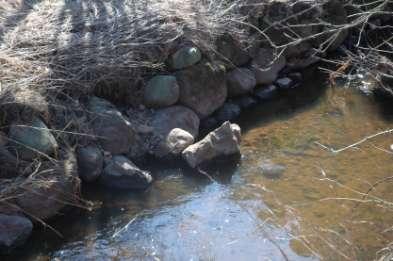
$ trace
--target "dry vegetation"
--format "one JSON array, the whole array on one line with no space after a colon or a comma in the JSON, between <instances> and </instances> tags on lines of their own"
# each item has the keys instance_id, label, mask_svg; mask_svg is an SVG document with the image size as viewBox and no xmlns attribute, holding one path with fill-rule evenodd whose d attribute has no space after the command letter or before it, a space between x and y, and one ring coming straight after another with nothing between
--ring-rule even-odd
<instances>
[{"instance_id":1,"label":"dry vegetation","mask_svg":"<svg viewBox=\"0 0 393 261\"><path fill-rule=\"evenodd\" d=\"M383 21L392 21L392 0L364 1L346 1L347 19L342 21L332 0L330 5L323 1L292 1L290 5L279 1L265 9L269 1L257 0L142 0L116 0L112 1L96 0L18 0L12 1L0 0L0 125L5 131L10 121L19 118L29 118L36 113L48 121L58 131L64 147L76 145L87 131L84 122L75 115L81 112L79 100L87 94L96 93L114 100L128 99L128 103L136 103L144 79L155 72L167 70L165 63L168 57L178 46L192 42L202 49L204 53L213 56L220 56L215 48L215 41L221 36L228 33L243 43L243 47L251 50L254 44L269 45L277 49L277 56L295 52L324 57L327 51L334 48L338 38L350 36L353 44L344 51L347 57L332 61L340 67L347 65L342 71L334 72L334 77L352 75L366 71L379 82L383 83L381 79L392 79L392 63L389 59L393 53L392 27ZM41 173L36 165L18 163L20 168L30 171L20 172L34 180ZM5 180L0 201L9 200L9 180ZM61 166L62 160L55 159L54 166ZM320 17L322 8L329 16ZM288 8L299 5L298 11ZM266 18L261 21L261 14Z\"/></svg>"}]
</instances>

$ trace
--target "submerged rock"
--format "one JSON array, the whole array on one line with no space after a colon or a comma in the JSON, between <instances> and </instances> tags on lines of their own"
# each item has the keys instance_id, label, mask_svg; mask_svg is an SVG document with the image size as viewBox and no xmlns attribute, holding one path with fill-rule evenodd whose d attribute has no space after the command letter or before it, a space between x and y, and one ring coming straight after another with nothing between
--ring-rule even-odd
<instances>
[{"instance_id":1,"label":"submerged rock","mask_svg":"<svg viewBox=\"0 0 393 261\"><path fill-rule=\"evenodd\" d=\"M213 131L208 134L205 138L198 142L188 147L183 151L182 155L190 167L195 168L199 165L221 156L227 156L235 154L240 154L240 150L241 132L240 127L236 124L232 124L228 122L224 122L220 127Z\"/></svg>"},{"instance_id":2,"label":"submerged rock","mask_svg":"<svg viewBox=\"0 0 393 261\"><path fill-rule=\"evenodd\" d=\"M273 179L277 179L281 177L286 169L286 167L285 166L280 164L276 164L270 161L265 161L260 164L260 168L262 172L262 176L263 175L268 178Z\"/></svg>"},{"instance_id":3,"label":"submerged rock","mask_svg":"<svg viewBox=\"0 0 393 261\"><path fill-rule=\"evenodd\" d=\"M214 115L218 122L222 122L234 120L236 118L240 115L241 111L240 107L236 104L232 103L225 103L223 107L222 107L217 111L216 111Z\"/></svg>"},{"instance_id":4,"label":"submerged rock","mask_svg":"<svg viewBox=\"0 0 393 261\"><path fill-rule=\"evenodd\" d=\"M271 85L263 87L261 87L256 90L255 89L254 95L260 100L267 100L271 99L275 97L277 93L277 88L276 86L271 84Z\"/></svg>"},{"instance_id":5,"label":"submerged rock","mask_svg":"<svg viewBox=\"0 0 393 261\"><path fill-rule=\"evenodd\" d=\"M24 217L20 216L14 216L10 215L0 214L0 252L7 252L18 246L22 245L30 235L32 231L33 227L32 222L28 219Z\"/></svg>"},{"instance_id":6,"label":"submerged rock","mask_svg":"<svg viewBox=\"0 0 393 261\"><path fill-rule=\"evenodd\" d=\"M234 100L234 103L238 105L242 109L247 109L252 107L257 104L257 100L252 97L248 95L247 96L243 96L238 98Z\"/></svg>"},{"instance_id":7,"label":"submerged rock","mask_svg":"<svg viewBox=\"0 0 393 261\"><path fill-rule=\"evenodd\" d=\"M174 53L171 58L171 63L172 67L176 70L185 68L193 65L197 63L201 60L202 56L202 55L200 51L197 47L183 47Z\"/></svg>"},{"instance_id":8,"label":"submerged rock","mask_svg":"<svg viewBox=\"0 0 393 261\"><path fill-rule=\"evenodd\" d=\"M174 155L178 155L185 149L189 146L194 143L194 137L188 132L184 130L177 128L171 130L169 134L167 136L165 142L162 142L159 147L156 153L156 156L161 157L165 156L169 154Z\"/></svg>"},{"instance_id":9,"label":"submerged rock","mask_svg":"<svg viewBox=\"0 0 393 261\"><path fill-rule=\"evenodd\" d=\"M103 173L100 178L100 182L104 185L110 187L121 189L144 189L148 187L151 183L153 179L149 172L140 169L132 162L127 158L123 156L114 156L108 163L105 168Z\"/></svg>"},{"instance_id":10,"label":"submerged rock","mask_svg":"<svg viewBox=\"0 0 393 261\"><path fill-rule=\"evenodd\" d=\"M25 160L31 160L37 157L41 154L52 155L57 151L58 147L57 141L45 124L39 118L34 118L30 124L19 124L15 123L10 126L9 134L9 138L15 142L10 142L16 149L18 156L19 157Z\"/></svg>"},{"instance_id":11,"label":"submerged rock","mask_svg":"<svg viewBox=\"0 0 393 261\"><path fill-rule=\"evenodd\" d=\"M78 152L78 160L79 176L83 181L90 182L94 181L99 178L102 172L103 168L104 161L104 157L102 153L98 147L94 146L89 146L84 148L80 148Z\"/></svg>"},{"instance_id":12,"label":"submerged rock","mask_svg":"<svg viewBox=\"0 0 393 261\"><path fill-rule=\"evenodd\" d=\"M180 89L180 103L192 109L202 118L204 118L212 114L212 113L223 105L227 97L227 88L225 74L225 67L219 64L207 63L201 63L176 73L176 75Z\"/></svg>"},{"instance_id":13,"label":"submerged rock","mask_svg":"<svg viewBox=\"0 0 393 261\"><path fill-rule=\"evenodd\" d=\"M276 79L280 71L284 68L286 64L286 60L284 56L275 57L273 49L269 48L261 48L258 52L252 63L252 68L255 74L256 82L258 84L269 84L273 83Z\"/></svg>"},{"instance_id":14,"label":"submerged rock","mask_svg":"<svg viewBox=\"0 0 393 261\"><path fill-rule=\"evenodd\" d=\"M109 152L113 154L118 154L127 153L132 145L133 145L135 133L131 127L131 124L121 112L116 109L114 105L107 101L98 97L94 97L90 99L88 106L92 113L91 117L93 118L93 127L95 134L96 134L100 144L104 150Z\"/></svg>"},{"instance_id":15,"label":"submerged rock","mask_svg":"<svg viewBox=\"0 0 393 261\"><path fill-rule=\"evenodd\" d=\"M285 77L281 78L276 81L276 85L281 89L283 89L283 90L292 88L294 85L294 83L292 79L288 77Z\"/></svg>"},{"instance_id":16,"label":"submerged rock","mask_svg":"<svg viewBox=\"0 0 393 261\"><path fill-rule=\"evenodd\" d=\"M227 74L228 95L231 97L238 96L244 94L246 94L252 92L252 91L256 85L256 81L254 72L246 68L236 68Z\"/></svg>"},{"instance_id":17,"label":"submerged rock","mask_svg":"<svg viewBox=\"0 0 393 261\"><path fill-rule=\"evenodd\" d=\"M179 97L179 87L175 77L170 75L160 75L152 78L147 84L144 91L144 103L149 107L163 107L172 105L176 103Z\"/></svg>"}]
</instances>

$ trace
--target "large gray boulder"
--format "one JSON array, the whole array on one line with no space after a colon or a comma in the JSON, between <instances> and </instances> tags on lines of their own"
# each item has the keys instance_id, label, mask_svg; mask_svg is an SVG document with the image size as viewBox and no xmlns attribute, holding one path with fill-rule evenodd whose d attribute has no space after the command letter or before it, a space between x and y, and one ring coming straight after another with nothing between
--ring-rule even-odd
<instances>
[{"instance_id":1,"label":"large gray boulder","mask_svg":"<svg viewBox=\"0 0 393 261\"><path fill-rule=\"evenodd\" d=\"M200 51L197 47L192 47L188 46L180 49L173 54L171 58L170 63L173 69L177 70L179 69L183 69L187 67L191 66L197 63L201 60L202 56L201 52Z\"/></svg>"},{"instance_id":2,"label":"large gray boulder","mask_svg":"<svg viewBox=\"0 0 393 261\"><path fill-rule=\"evenodd\" d=\"M91 113L92 123L94 131L100 144L104 150L114 154L122 154L128 152L133 144L135 134L130 123L123 114L114 107L111 103L103 99L96 97L92 97L89 102L88 107Z\"/></svg>"},{"instance_id":3,"label":"large gray boulder","mask_svg":"<svg viewBox=\"0 0 393 261\"><path fill-rule=\"evenodd\" d=\"M198 142L188 147L183 151L182 155L190 167L195 168L199 165L203 163L211 161L211 160L220 156L227 156L240 153L241 130L238 125L225 122L220 127L213 131L208 134L205 138Z\"/></svg>"},{"instance_id":4,"label":"large gray boulder","mask_svg":"<svg viewBox=\"0 0 393 261\"><path fill-rule=\"evenodd\" d=\"M153 116L151 125L155 134L162 137L164 140L167 136L173 129L177 128L182 129L188 132L195 138L198 136L199 128L200 121L198 116L190 109L186 107L182 106L174 106L162 109L156 111Z\"/></svg>"},{"instance_id":5,"label":"large gray boulder","mask_svg":"<svg viewBox=\"0 0 393 261\"><path fill-rule=\"evenodd\" d=\"M227 88L225 74L225 66L218 64L205 62L207 63L201 63L176 73L176 77L180 88L180 103L194 110L202 119L212 114L217 109L223 105L227 97Z\"/></svg>"},{"instance_id":6,"label":"large gray boulder","mask_svg":"<svg viewBox=\"0 0 393 261\"><path fill-rule=\"evenodd\" d=\"M228 34L223 36L218 39L216 44L217 48L216 48L218 53L220 57L228 67L236 67L241 66L246 64L250 61L250 57L247 52L242 47L240 42L232 37L232 36Z\"/></svg>"},{"instance_id":7,"label":"large gray boulder","mask_svg":"<svg viewBox=\"0 0 393 261\"><path fill-rule=\"evenodd\" d=\"M90 182L97 180L103 171L104 157L101 151L98 147L94 146L87 146L78 150L78 160L79 176L83 181Z\"/></svg>"},{"instance_id":8,"label":"large gray boulder","mask_svg":"<svg viewBox=\"0 0 393 261\"><path fill-rule=\"evenodd\" d=\"M31 160L40 155L40 154L51 155L57 151L58 147L57 141L48 128L39 118L34 118L30 124L17 123L11 124L9 132L9 137L11 141L11 145L15 146L18 156L22 159L27 160Z\"/></svg>"},{"instance_id":9,"label":"large gray boulder","mask_svg":"<svg viewBox=\"0 0 393 261\"><path fill-rule=\"evenodd\" d=\"M161 157L168 155L173 155L175 156L181 154L181 152L189 146L194 143L194 137L188 132L184 130L177 128L175 128L170 131L165 140L159 146L156 152L156 156Z\"/></svg>"},{"instance_id":10,"label":"large gray boulder","mask_svg":"<svg viewBox=\"0 0 393 261\"><path fill-rule=\"evenodd\" d=\"M105 168L103 173L100 178L100 182L104 185L108 187L116 188L121 189L144 189L148 187L151 183L153 179L149 172L140 169L132 162L127 158L123 156L114 156L108 163Z\"/></svg>"},{"instance_id":11,"label":"large gray boulder","mask_svg":"<svg viewBox=\"0 0 393 261\"><path fill-rule=\"evenodd\" d=\"M32 222L28 219L24 217L20 216L14 216L10 215L0 214L0 252L7 252L18 246L22 245L30 235L32 231L33 227Z\"/></svg>"},{"instance_id":12,"label":"large gray boulder","mask_svg":"<svg viewBox=\"0 0 393 261\"><path fill-rule=\"evenodd\" d=\"M144 93L144 102L146 106L151 107L163 107L172 105L176 103L179 97L179 87L175 77L170 75L160 75L154 77L150 80L148 82L145 88Z\"/></svg>"},{"instance_id":13,"label":"large gray boulder","mask_svg":"<svg viewBox=\"0 0 393 261\"><path fill-rule=\"evenodd\" d=\"M227 76L228 96L232 97L241 95L246 94L252 91L256 85L256 80L255 75L253 71L246 68L236 68L227 74Z\"/></svg>"},{"instance_id":14,"label":"large gray boulder","mask_svg":"<svg viewBox=\"0 0 393 261\"><path fill-rule=\"evenodd\" d=\"M260 48L257 53L256 56L252 62L252 68L255 74L257 84L270 84L274 82L278 76L278 73L286 66L286 61L285 56L281 55L277 58L273 49L269 48Z\"/></svg>"}]
</instances>

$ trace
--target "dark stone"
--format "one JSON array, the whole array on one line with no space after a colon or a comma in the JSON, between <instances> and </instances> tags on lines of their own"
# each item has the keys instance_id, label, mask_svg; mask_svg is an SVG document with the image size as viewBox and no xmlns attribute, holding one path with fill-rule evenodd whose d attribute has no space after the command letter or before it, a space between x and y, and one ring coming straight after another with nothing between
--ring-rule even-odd
<instances>
[{"instance_id":1,"label":"dark stone","mask_svg":"<svg viewBox=\"0 0 393 261\"><path fill-rule=\"evenodd\" d=\"M14 248L21 245L25 242L32 232L33 226L32 222L28 219L24 217L20 216L15 216L0 214L0 252L8 252Z\"/></svg>"},{"instance_id":2,"label":"dark stone","mask_svg":"<svg viewBox=\"0 0 393 261\"><path fill-rule=\"evenodd\" d=\"M83 148L78 149L78 166L79 170L78 172L80 177L83 181L90 182L95 181L101 174L103 169L104 159L103 155L99 148L95 146L90 146Z\"/></svg>"},{"instance_id":3,"label":"dark stone","mask_svg":"<svg viewBox=\"0 0 393 261\"><path fill-rule=\"evenodd\" d=\"M184 105L190 108L197 113L200 118L204 118L210 115L224 104L227 97L227 88L225 71L225 67L221 64L205 62L198 64L176 73L176 77L180 88L180 97L179 102Z\"/></svg>"},{"instance_id":4,"label":"dark stone","mask_svg":"<svg viewBox=\"0 0 393 261\"><path fill-rule=\"evenodd\" d=\"M114 156L109 162L105 168L103 173L101 176L100 181L104 186L121 189L146 189L152 182L152 177L149 172L140 169L133 163L127 158L123 156Z\"/></svg>"},{"instance_id":5,"label":"dark stone","mask_svg":"<svg viewBox=\"0 0 393 261\"><path fill-rule=\"evenodd\" d=\"M232 103L227 103L222 107L215 113L215 118L219 121L217 122L231 121L238 117L240 115L241 111L240 107L236 104Z\"/></svg>"},{"instance_id":6,"label":"dark stone","mask_svg":"<svg viewBox=\"0 0 393 261\"><path fill-rule=\"evenodd\" d=\"M263 100L267 100L271 99L275 97L277 93L277 87L274 85L269 85L269 86L258 88L254 93L254 94L258 99Z\"/></svg>"},{"instance_id":7,"label":"dark stone","mask_svg":"<svg viewBox=\"0 0 393 261\"><path fill-rule=\"evenodd\" d=\"M245 109L250 108L256 105L257 103L257 102L253 97L249 96L243 96L234 100L234 103L238 105L241 109Z\"/></svg>"},{"instance_id":8,"label":"dark stone","mask_svg":"<svg viewBox=\"0 0 393 261\"><path fill-rule=\"evenodd\" d=\"M210 130L218 126L219 122L216 118L211 116L211 117L206 118L201 121L201 129L206 130Z\"/></svg>"},{"instance_id":9,"label":"dark stone","mask_svg":"<svg viewBox=\"0 0 393 261\"><path fill-rule=\"evenodd\" d=\"M103 99L95 97L92 97L89 102L89 109L92 113L91 115L93 122L93 128L103 149L113 154L120 154L127 153L130 149L133 144L134 144L135 136L134 130L132 129L131 124L122 113L118 110L109 102Z\"/></svg>"}]
</instances>

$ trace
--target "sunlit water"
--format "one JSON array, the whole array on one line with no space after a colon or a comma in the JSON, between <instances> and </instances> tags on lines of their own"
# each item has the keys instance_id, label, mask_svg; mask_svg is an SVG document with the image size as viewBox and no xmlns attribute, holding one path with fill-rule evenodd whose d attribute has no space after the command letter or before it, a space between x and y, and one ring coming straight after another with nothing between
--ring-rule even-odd
<instances>
[{"instance_id":1,"label":"sunlit water","mask_svg":"<svg viewBox=\"0 0 393 261\"><path fill-rule=\"evenodd\" d=\"M203 176L198 176L174 164L153 162L149 165L156 178L154 185L147 191L142 193L109 191L104 189L89 188L85 193L86 197L103 203L102 207L92 212L76 212L50 223L65 236L61 239L49 230L36 232L29 244L15 253L11 258L21 260L207 260L374 260L377 252L393 241L393 212L385 201L393 201L392 182L387 181L377 185L366 197L360 193L366 193L372 184L385 177L393 175L392 135L383 135L353 148L334 154L317 144L337 149L355 142L367 136L393 127L392 115L387 106L352 89L336 88L322 88L324 83L321 76L308 72L309 83L293 92L284 94L281 98L244 112L239 122L243 129L242 158L238 165L225 164L215 169L207 170L217 181L213 182ZM261 173L260 164L266 160L285 165L286 170L279 179L269 179Z\"/></svg>"}]
</instances>

